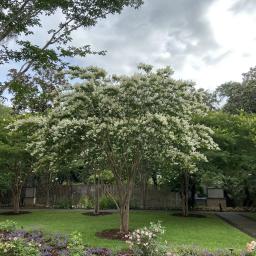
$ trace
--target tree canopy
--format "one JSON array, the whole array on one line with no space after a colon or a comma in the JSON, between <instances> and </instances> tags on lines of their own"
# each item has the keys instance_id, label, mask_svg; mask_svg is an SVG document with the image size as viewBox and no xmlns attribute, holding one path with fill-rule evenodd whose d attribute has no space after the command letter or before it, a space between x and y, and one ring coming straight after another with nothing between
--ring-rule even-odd
<instances>
[{"instance_id":1,"label":"tree canopy","mask_svg":"<svg viewBox=\"0 0 256 256\"><path fill-rule=\"evenodd\" d=\"M23 1L9 0L2 0L0 4L0 64L15 62L18 67L10 69L8 73L8 79L0 85L0 96L6 89L13 95L13 106L17 112L26 110L43 112L49 107L54 96L57 92L59 86L65 84L65 78L63 70L71 68L70 59L76 56L84 57L89 54L104 54L104 51L97 52L92 50L89 45L76 46L72 44L73 40L72 33L80 28L85 28L93 26L97 23L99 19L104 19L110 14L120 13L125 6L138 7L142 4L142 0L108 0L110 1L92 0L87 1L81 0L27 0ZM58 15L57 23L53 22L46 32L47 35L41 44L36 44L32 43L31 37L35 32L35 27L39 27L43 30L43 19ZM10 39L17 43L7 44Z\"/></svg>"},{"instance_id":2,"label":"tree canopy","mask_svg":"<svg viewBox=\"0 0 256 256\"><path fill-rule=\"evenodd\" d=\"M240 111L244 111L248 113L256 113L256 67L249 69L249 71L243 74L243 80L241 83L237 82L228 82L221 85L217 88L215 93L219 102L224 102L222 109L227 112L234 114L238 114Z\"/></svg>"},{"instance_id":3,"label":"tree canopy","mask_svg":"<svg viewBox=\"0 0 256 256\"><path fill-rule=\"evenodd\" d=\"M211 136L211 130L205 126L194 122L193 115L204 115L206 108L202 100L202 94L195 89L193 83L172 78L173 71L168 67L154 71L150 65L139 65L140 72L130 76L116 76L108 77L104 70L93 67L76 70L72 75L85 80L83 84L76 85L69 91L64 91L56 103L45 124L48 128L52 136L45 138L42 143L35 143L33 147L34 153L42 151L41 146L49 142L57 158L75 161L82 158L84 162L96 170L109 168L113 173L119 193L119 199L121 219L121 230L127 232L128 228L129 208L129 203L135 178L141 168L143 162L157 162L160 167L165 168L177 165L187 172L193 171L197 161L204 160L203 148L216 148Z\"/></svg>"},{"instance_id":4,"label":"tree canopy","mask_svg":"<svg viewBox=\"0 0 256 256\"><path fill-rule=\"evenodd\" d=\"M22 186L25 184L27 177L32 174L32 157L26 149L31 130L30 131L30 126L25 126L21 129L13 130L10 127L15 121L18 117L10 113L9 109L2 106L0 108L0 113L4 115L0 120L0 171L1 169L0 189L8 189L12 191L13 199L13 206L15 212L19 212L19 204Z\"/></svg>"},{"instance_id":5,"label":"tree canopy","mask_svg":"<svg viewBox=\"0 0 256 256\"><path fill-rule=\"evenodd\" d=\"M214 130L213 138L220 147L220 151L208 151L207 155L208 159L207 163L203 164L202 168L206 171L207 174L204 178L204 183L210 186L222 186L228 194L227 195L228 204L232 206L239 205L250 206L252 203L252 199L255 195L256 179L256 161L255 157L256 151L255 142L255 123L255 115L243 113L236 115L220 112L213 112L202 119L203 123Z\"/></svg>"}]
</instances>

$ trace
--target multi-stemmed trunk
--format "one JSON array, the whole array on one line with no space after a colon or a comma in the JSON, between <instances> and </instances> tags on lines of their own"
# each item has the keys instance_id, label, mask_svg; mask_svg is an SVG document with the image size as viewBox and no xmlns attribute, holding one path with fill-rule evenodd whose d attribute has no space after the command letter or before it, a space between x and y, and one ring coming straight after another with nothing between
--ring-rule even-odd
<instances>
[{"instance_id":1,"label":"multi-stemmed trunk","mask_svg":"<svg viewBox=\"0 0 256 256\"><path fill-rule=\"evenodd\" d=\"M133 184L132 180L131 179L128 183L118 182L118 187L119 199L119 203L120 221L120 232L123 233L128 233L129 231L129 219L130 205L130 201L132 192Z\"/></svg>"},{"instance_id":2,"label":"multi-stemmed trunk","mask_svg":"<svg viewBox=\"0 0 256 256\"><path fill-rule=\"evenodd\" d=\"M105 152L107 156L107 159L109 166L113 173L117 189L118 195L118 199L120 218L120 233L129 233L129 221L130 201L132 193L135 178L138 173L139 168L141 164L141 155L139 150L134 154L132 162L127 162L127 157L124 153L120 160L120 155L113 153L112 147L111 143L106 145Z\"/></svg>"},{"instance_id":3,"label":"multi-stemmed trunk","mask_svg":"<svg viewBox=\"0 0 256 256\"><path fill-rule=\"evenodd\" d=\"M189 183L189 173L185 171L184 173L183 171L182 180L181 198L182 204L182 214L185 218L186 217L189 215Z\"/></svg>"},{"instance_id":4,"label":"multi-stemmed trunk","mask_svg":"<svg viewBox=\"0 0 256 256\"><path fill-rule=\"evenodd\" d=\"M14 189L12 191L13 207L13 211L15 214L19 214L20 212L20 201L22 186L20 185L16 185Z\"/></svg>"}]
</instances>

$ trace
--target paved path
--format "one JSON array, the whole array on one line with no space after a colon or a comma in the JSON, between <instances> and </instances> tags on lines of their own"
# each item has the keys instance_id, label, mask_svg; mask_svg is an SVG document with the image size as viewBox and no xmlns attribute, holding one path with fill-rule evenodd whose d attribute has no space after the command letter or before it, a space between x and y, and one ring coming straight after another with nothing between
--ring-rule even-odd
<instances>
[{"instance_id":1,"label":"paved path","mask_svg":"<svg viewBox=\"0 0 256 256\"><path fill-rule=\"evenodd\" d=\"M215 214L222 219L235 227L251 236L256 238L256 221L255 221L244 216L240 213L226 212L222 212Z\"/></svg>"}]
</instances>

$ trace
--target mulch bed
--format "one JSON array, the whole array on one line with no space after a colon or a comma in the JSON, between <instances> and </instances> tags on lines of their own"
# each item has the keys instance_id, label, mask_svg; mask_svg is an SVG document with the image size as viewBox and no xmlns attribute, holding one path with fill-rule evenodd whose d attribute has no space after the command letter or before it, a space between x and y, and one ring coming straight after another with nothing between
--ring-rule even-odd
<instances>
[{"instance_id":1,"label":"mulch bed","mask_svg":"<svg viewBox=\"0 0 256 256\"><path fill-rule=\"evenodd\" d=\"M16 213L12 211L7 211L9 212L1 212L0 215L10 215L8 216L14 215L18 215L29 214L32 212L28 211L21 211L18 213Z\"/></svg>"},{"instance_id":2,"label":"mulch bed","mask_svg":"<svg viewBox=\"0 0 256 256\"><path fill-rule=\"evenodd\" d=\"M107 229L109 230L104 230L100 232L97 232L96 235L97 236L101 238L103 238L113 240L119 240L124 241L129 240L126 237L127 234L125 233L120 232L120 230L118 229Z\"/></svg>"},{"instance_id":3,"label":"mulch bed","mask_svg":"<svg viewBox=\"0 0 256 256\"><path fill-rule=\"evenodd\" d=\"M117 255L118 256L135 256L132 250L128 249L123 249L125 250L121 250Z\"/></svg>"},{"instance_id":4,"label":"mulch bed","mask_svg":"<svg viewBox=\"0 0 256 256\"><path fill-rule=\"evenodd\" d=\"M82 213L83 215L95 217L109 215L114 214L111 212L102 211L97 214L93 213L95 212L90 212Z\"/></svg>"},{"instance_id":5,"label":"mulch bed","mask_svg":"<svg viewBox=\"0 0 256 256\"><path fill-rule=\"evenodd\" d=\"M187 217L202 218L206 218L207 216L202 214L190 213ZM183 213L173 213L172 215L178 217L180 217L187 218L181 214Z\"/></svg>"}]
</instances>

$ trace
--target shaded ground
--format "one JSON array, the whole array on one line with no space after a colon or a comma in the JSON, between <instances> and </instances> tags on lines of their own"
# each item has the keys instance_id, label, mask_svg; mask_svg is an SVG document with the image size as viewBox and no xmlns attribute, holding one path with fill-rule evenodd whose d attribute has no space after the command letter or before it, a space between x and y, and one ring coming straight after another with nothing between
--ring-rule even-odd
<instances>
[{"instance_id":1,"label":"shaded ground","mask_svg":"<svg viewBox=\"0 0 256 256\"><path fill-rule=\"evenodd\" d=\"M126 235L128 234L122 233L121 233L119 229L110 229L108 230L104 230L100 232L98 232L97 231L96 236L107 239L115 240L119 240L126 241L127 239Z\"/></svg>"},{"instance_id":2,"label":"shaded ground","mask_svg":"<svg viewBox=\"0 0 256 256\"><path fill-rule=\"evenodd\" d=\"M256 220L251 219L253 218L249 218L245 215L240 213L228 212L223 212L215 214L230 224L249 235L255 238L256 238Z\"/></svg>"},{"instance_id":3,"label":"shaded ground","mask_svg":"<svg viewBox=\"0 0 256 256\"><path fill-rule=\"evenodd\" d=\"M163 237L163 240L167 240L170 248L177 245L196 245L205 248L213 249L228 248L243 249L247 242L251 241L252 238L226 223L222 220L212 214L208 214L206 218L198 218L190 217L184 218L173 216L170 211L132 211L130 216L131 230L148 225L152 221L161 221L163 226L166 227L166 232ZM124 241L104 239L96 236L96 233L104 230L119 229L119 215L116 213L95 218L90 216L82 215L86 211L78 210L29 210L33 213L14 216L8 216L0 215L0 221L10 219L17 222L19 226L29 230L41 230L47 233L64 233L69 234L74 231L79 231L82 235L85 243L92 247L105 247L117 250L128 247Z\"/></svg>"},{"instance_id":4,"label":"shaded ground","mask_svg":"<svg viewBox=\"0 0 256 256\"><path fill-rule=\"evenodd\" d=\"M84 215L95 217L107 215L111 215L113 213L109 211L101 211L97 214L96 214L93 212L89 212L81 213Z\"/></svg>"},{"instance_id":5,"label":"shaded ground","mask_svg":"<svg viewBox=\"0 0 256 256\"><path fill-rule=\"evenodd\" d=\"M203 214L191 213L190 213L188 217L201 218L206 218L207 216ZM184 217L182 213L176 212L171 214L174 216L180 217L187 218L185 217Z\"/></svg>"},{"instance_id":6,"label":"shaded ground","mask_svg":"<svg viewBox=\"0 0 256 256\"><path fill-rule=\"evenodd\" d=\"M10 215L8 216L17 215L28 214L32 212L28 211L21 211L18 213L16 213L12 211L2 211L4 212L0 212L0 215L8 215L6 216Z\"/></svg>"}]
</instances>

